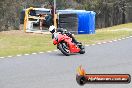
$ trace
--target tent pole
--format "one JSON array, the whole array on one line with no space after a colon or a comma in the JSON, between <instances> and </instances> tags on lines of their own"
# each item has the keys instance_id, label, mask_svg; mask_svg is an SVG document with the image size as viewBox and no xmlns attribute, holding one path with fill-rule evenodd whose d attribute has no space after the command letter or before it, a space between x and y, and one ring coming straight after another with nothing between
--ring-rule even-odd
<instances>
[{"instance_id":1,"label":"tent pole","mask_svg":"<svg viewBox=\"0 0 132 88\"><path fill-rule=\"evenodd\" d=\"M57 20L56 8L56 0L54 0L54 25L57 29L57 23L56 18Z\"/></svg>"}]
</instances>

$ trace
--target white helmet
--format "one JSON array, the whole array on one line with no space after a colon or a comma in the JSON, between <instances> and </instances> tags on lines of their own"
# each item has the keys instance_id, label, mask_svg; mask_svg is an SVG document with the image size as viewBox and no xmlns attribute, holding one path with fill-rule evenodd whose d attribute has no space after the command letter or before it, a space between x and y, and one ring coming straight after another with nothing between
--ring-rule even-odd
<instances>
[{"instance_id":1,"label":"white helmet","mask_svg":"<svg viewBox=\"0 0 132 88\"><path fill-rule=\"evenodd\" d=\"M56 31L56 27L52 25L52 26L49 27L49 31L52 33L54 33Z\"/></svg>"}]
</instances>

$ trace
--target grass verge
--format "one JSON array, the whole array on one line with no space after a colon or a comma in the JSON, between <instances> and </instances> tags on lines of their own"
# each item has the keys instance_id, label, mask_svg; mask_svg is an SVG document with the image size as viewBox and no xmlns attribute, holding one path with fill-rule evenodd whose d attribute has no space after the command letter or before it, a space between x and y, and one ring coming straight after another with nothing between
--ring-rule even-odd
<instances>
[{"instance_id":1,"label":"grass verge","mask_svg":"<svg viewBox=\"0 0 132 88\"><path fill-rule=\"evenodd\" d=\"M24 33L21 31L11 31L7 32L0 32L0 57L3 56L10 56L10 55L14 56L18 54L23 54L27 53L29 54L35 52L39 52L43 51L44 52L49 50L53 50L56 49L56 45L55 47L52 42L51 35L31 34L33 33ZM111 40L118 39L123 37L130 36L132 35L132 23L127 23L129 24L124 24L116 26L105 28L97 30L96 29L96 34L89 35L83 34L85 35L76 35L77 40L83 42L85 44L94 44L98 42L108 41Z\"/></svg>"}]
</instances>

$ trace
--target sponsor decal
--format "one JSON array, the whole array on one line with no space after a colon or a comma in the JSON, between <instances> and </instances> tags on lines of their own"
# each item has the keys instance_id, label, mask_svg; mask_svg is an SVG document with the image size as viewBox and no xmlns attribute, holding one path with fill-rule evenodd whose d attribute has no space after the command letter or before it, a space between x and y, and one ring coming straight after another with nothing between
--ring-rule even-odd
<instances>
[{"instance_id":1,"label":"sponsor decal","mask_svg":"<svg viewBox=\"0 0 132 88\"><path fill-rule=\"evenodd\" d=\"M115 83L115 84L119 83L123 84L126 83L130 83L131 81L131 76L128 74L86 74L85 70L80 66L79 66L77 75L76 76L76 80L79 85L83 85L87 83Z\"/></svg>"}]
</instances>

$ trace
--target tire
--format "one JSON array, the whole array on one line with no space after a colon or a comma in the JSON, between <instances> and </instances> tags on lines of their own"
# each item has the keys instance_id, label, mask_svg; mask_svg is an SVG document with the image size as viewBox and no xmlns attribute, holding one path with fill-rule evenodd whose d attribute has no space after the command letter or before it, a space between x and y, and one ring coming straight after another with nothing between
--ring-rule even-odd
<instances>
[{"instance_id":1,"label":"tire","mask_svg":"<svg viewBox=\"0 0 132 88\"><path fill-rule=\"evenodd\" d=\"M77 14L59 14L59 17L62 18L73 17L77 17Z\"/></svg>"},{"instance_id":2,"label":"tire","mask_svg":"<svg viewBox=\"0 0 132 88\"><path fill-rule=\"evenodd\" d=\"M59 19L59 23L66 22L67 22L70 23L68 22L74 23L72 22L77 22L79 20L76 18L74 18L70 17L72 18L68 18L62 19L63 18Z\"/></svg>"},{"instance_id":3,"label":"tire","mask_svg":"<svg viewBox=\"0 0 132 88\"><path fill-rule=\"evenodd\" d=\"M87 79L83 76L78 76L77 74L76 79L77 83L82 86L83 85L87 82Z\"/></svg>"},{"instance_id":4,"label":"tire","mask_svg":"<svg viewBox=\"0 0 132 88\"><path fill-rule=\"evenodd\" d=\"M61 50L59 48L59 45L57 45L57 49Z\"/></svg>"},{"instance_id":5,"label":"tire","mask_svg":"<svg viewBox=\"0 0 132 88\"><path fill-rule=\"evenodd\" d=\"M78 22L78 18L77 14L61 14L59 15L59 19L58 23L59 21L58 27L61 28L67 29L67 31L71 32L73 34L78 34L78 25L79 27Z\"/></svg>"},{"instance_id":6,"label":"tire","mask_svg":"<svg viewBox=\"0 0 132 88\"><path fill-rule=\"evenodd\" d=\"M73 23L75 22L71 23L72 22L68 23L64 22L66 23L60 23L59 26L61 28L67 29L67 31L71 32L73 34L78 34L78 23Z\"/></svg>"},{"instance_id":7,"label":"tire","mask_svg":"<svg viewBox=\"0 0 132 88\"><path fill-rule=\"evenodd\" d=\"M85 52L85 47L82 45L80 49L81 49L79 53L82 54L86 53Z\"/></svg>"},{"instance_id":8,"label":"tire","mask_svg":"<svg viewBox=\"0 0 132 88\"><path fill-rule=\"evenodd\" d=\"M69 52L67 51L68 49L66 51L67 46L66 48L66 44L67 43L63 42L59 44L58 47L59 49L64 55L69 56L70 54L70 50ZM64 44L65 44L65 45L64 46Z\"/></svg>"},{"instance_id":9,"label":"tire","mask_svg":"<svg viewBox=\"0 0 132 88\"><path fill-rule=\"evenodd\" d=\"M79 24L75 23L70 23L72 22L68 23L64 22L62 23L60 23L60 27L64 27L62 28L67 27L69 29L77 26Z\"/></svg>"}]
</instances>

